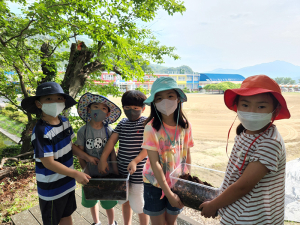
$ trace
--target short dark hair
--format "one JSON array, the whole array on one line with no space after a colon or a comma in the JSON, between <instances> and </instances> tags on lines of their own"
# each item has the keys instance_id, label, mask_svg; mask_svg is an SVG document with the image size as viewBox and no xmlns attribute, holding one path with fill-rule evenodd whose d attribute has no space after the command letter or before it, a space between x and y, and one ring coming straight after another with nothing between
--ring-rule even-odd
<instances>
[{"instance_id":1,"label":"short dark hair","mask_svg":"<svg viewBox=\"0 0 300 225\"><path fill-rule=\"evenodd\" d=\"M145 94L140 91L136 90L129 90L124 93L121 100L122 103L122 107L127 106L132 106L130 105L137 106L143 107L145 105L144 102L147 98Z\"/></svg>"}]
</instances>

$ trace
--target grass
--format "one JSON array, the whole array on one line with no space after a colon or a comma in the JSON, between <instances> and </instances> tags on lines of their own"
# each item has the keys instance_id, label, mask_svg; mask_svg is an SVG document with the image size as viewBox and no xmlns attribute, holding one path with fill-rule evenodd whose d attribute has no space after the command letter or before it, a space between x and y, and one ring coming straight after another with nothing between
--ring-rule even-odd
<instances>
[{"instance_id":1,"label":"grass","mask_svg":"<svg viewBox=\"0 0 300 225\"><path fill-rule=\"evenodd\" d=\"M7 117L2 114L0 114L0 127L4 129L8 132L12 134L17 135L19 137L21 137L21 134L25 126L24 124L14 121L8 117Z\"/></svg>"}]
</instances>

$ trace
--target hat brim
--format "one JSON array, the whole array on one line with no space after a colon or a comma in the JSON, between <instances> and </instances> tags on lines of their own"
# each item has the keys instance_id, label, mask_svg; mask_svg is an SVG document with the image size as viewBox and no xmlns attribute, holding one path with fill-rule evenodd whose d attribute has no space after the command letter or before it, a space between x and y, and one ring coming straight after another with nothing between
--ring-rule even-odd
<instances>
[{"instance_id":1,"label":"hat brim","mask_svg":"<svg viewBox=\"0 0 300 225\"><path fill-rule=\"evenodd\" d=\"M179 88L161 88L157 90L153 93L151 93L151 94L144 102L144 104L149 105L150 107L151 103L152 101L153 103L156 93L163 91L174 89L175 90L179 93L180 97L180 101L182 102L186 102L187 101L187 97L185 93Z\"/></svg>"},{"instance_id":2,"label":"hat brim","mask_svg":"<svg viewBox=\"0 0 300 225\"><path fill-rule=\"evenodd\" d=\"M224 96L224 100L225 104L229 109L234 111L237 112L237 105L235 101L237 96L237 95L244 96L249 96L266 93L272 93L273 95L278 101L281 106L281 108L278 114L275 119L275 120L286 119L290 118L290 113L287 107L287 106L286 102L284 98L280 93L272 91L267 89L259 88L240 88L238 89L229 89L225 91Z\"/></svg>"},{"instance_id":3,"label":"hat brim","mask_svg":"<svg viewBox=\"0 0 300 225\"><path fill-rule=\"evenodd\" d=\"M22 108L27 112L33 114L39 114L41 113L41 109L40 109L36 106L35 101L38 100L39 97L42 97L40 96L31 96L22 100L21 105ZM65 99L65 106L64 110L65 110L77 104L77 103L72 97L67 94L61 94L60 92L60 95L63 95Z\"/></svg>"},{"instance_id":4,"label":"hat brim","mask_svg":"<svg viewBox=\"0 0 300 225\"><path fill-rule=\"evenodd\" d=\"M91 116L88 112L88 106L92 103L103 103L107 105L110 109L110 115L102 122L109 124L116 122L118 120L122 113L121 109L115 104L106 98L102 96L93 94L89 92L83 95L82 95L79 101L77 109L78 114L83 121L88 122L91 120Z\"/></svg>"}]
</instances>

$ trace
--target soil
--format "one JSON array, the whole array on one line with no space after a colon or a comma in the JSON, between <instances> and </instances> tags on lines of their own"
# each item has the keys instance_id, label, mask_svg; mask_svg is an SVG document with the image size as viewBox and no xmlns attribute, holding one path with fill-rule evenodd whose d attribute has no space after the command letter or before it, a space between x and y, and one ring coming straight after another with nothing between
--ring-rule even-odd
<instances>
[{"instance_id":1,"label":"soil","mask_svg":"<svg viewBox=\"0 0 300 225\"><path fill-rule=\"evenodd\" d=\"M199 207L204 201L208 201L213 199L218 196L220 192L218 188L215 188L210 184L205 181L201 181L198 177L194 176L192 176L189 174L179 176L182 180L178 180L175 184L172 190L173 192L177 194L184 205L188 207L192 208L196 210L200 210ZM192 182L194 183L190 183L183 181L183 180L187 180ZM201 187L200 185L196 184L201 184Z\"/></svg>"},{"instance_id":2,"label":"soil","mask_svg":"<svg viewBox=\"0 0 300 225\"><path fill-rule=\"evenodd\" d=\"M117 179L121 179L119 178L124 179L128 178L127 177L126 175L121 175L113 174L109 174L105 176L101 176L97 177L98 176L94 177L91 178L95 178L108 179L110 178Z\"/></svg>"},{"instance_id":3,"label":"soil","mask_svg":"<svg viewBox=\"0 0 300 225\"><path fill-rule=\"evenodd\" d=\"M204 182L200 180L197 176L192 176L188 173L180 176L179 177L179 178L193 182L201 184L208 186L213 187L213 186L205 181Z\"/></svg>"},{"instance_id":4,"label":"soil","mask_svg":"<svg viewBox=\"0 0 300 225\"><path fill-rule=\"evenodd\" d=\"M127 198L127 194L128 180L126 180L127 176L122 175L110 174L109 175L102 177L94 179L90 179L89 183L83 186L83 188L85 195L86 199L91 200L126 200ZM108 178L112 179L117 178L120 180L104 180Z\"/></svg>"},{"instance_id":5,"label":"soil","mask_svg":"<svg viewBox=\"0 0 300 225\"><path fill-rule=\"evenodd\" d=\"M0 179L0 224L11 224L6 222L9 217L18 212L10 210L13 208L19 208L17 207L23 208L21 207L27 203L24 202L32 202L32 204L38 204L38 201L35 175L34 166L26 166L12 172L4 178ZM21 199L17 202L16 204L16 199Z\"/></svg>"}]
</instances>

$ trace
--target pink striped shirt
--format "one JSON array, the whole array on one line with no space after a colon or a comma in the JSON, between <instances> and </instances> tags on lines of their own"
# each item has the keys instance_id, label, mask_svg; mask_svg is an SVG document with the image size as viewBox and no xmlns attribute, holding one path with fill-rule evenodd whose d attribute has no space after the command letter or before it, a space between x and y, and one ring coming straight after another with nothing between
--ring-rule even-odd
<instances>
[{"instance_id":1,"label":"pink striped shirt","mask_svg":"<svg viewBox=\"0 0 300 225\"><path fill-rule=\"evenodd\" d=\"M284 224L284 207L285 185L285 176L286 154L284 142L275 125L273 125L260 137L259 137L249 150L247 155L245 164L240 174L234 163L239 167L241 167L246 152L251 143L260 134L251 135L244 133L244 132L235 137L235 142L230 157L231 161L228 162L225 176L223 184L221 188L223 192L228 187L239 179L247 166L249 162L253 162L258 161L267 167L269 171L255 186L250 192L233 203L219 210L219 212L222 217L221 224L260 224L267 225Z\"/></svg>"}]
</instances>

